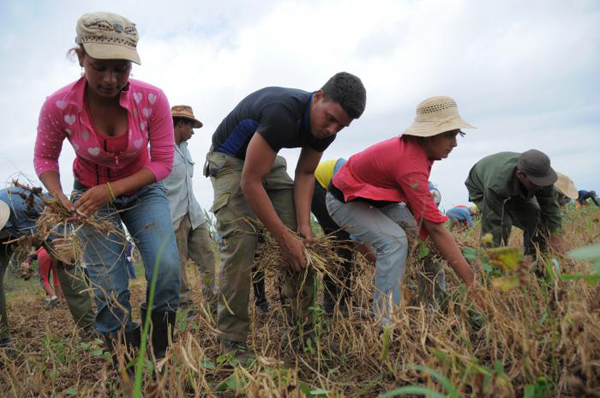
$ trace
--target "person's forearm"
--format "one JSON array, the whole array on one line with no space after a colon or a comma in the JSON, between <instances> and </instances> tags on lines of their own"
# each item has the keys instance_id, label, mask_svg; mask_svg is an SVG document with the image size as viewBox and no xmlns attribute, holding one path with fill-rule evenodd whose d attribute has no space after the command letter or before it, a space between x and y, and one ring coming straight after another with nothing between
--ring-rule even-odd
<instances>
[{"instance_id":1,"label":"person's forearm","mask_svg":"<svg viewBox=\"0 0 600 398\"><path fill-rule=\"evenodd\" d=\"M310 212L312 199L314 188L314 180L315 182L314 174L300 173L296 173L294 185L294 199L296 210L296 214L298 229L302 231L302 228L310 228Z\"/></svg>"},{"instance_id":2,"label":"person's forearm","mask_svg":"<svg viewBox=\"0 0 600 398\"><path fill-rule=\"evenodd\" d=\"M112 189L115 197L131 192L135 192L142 188L155 182L156 182L155 176L149 168L143 168L135 173L129 176L116 181L109 183Z\"/></svg>"},{"instance_id":3,"label":"person's forearm","mask_svg":"<svg viewBox=\"0 0 600 398\"><path fill-rule=\"evenodd\" d=\"M63 193L62 187L59 174L55 171L46 171L39 176L40 180L47 190L51 195L56 197L57 194Z\"/></svg>"},{"instance_id":4,"label":"person's forearm","mask_svg":"<svg viewBox=\"0 0 600 398\"><path fill-rule=\"evenodd\" d=\"M428 229L431 238L442 256L461 279L465 282L468 288L474 281L474 273L473 271L464 257L450 232L444 227L440 225L441 227Z\"/></svg>"},{"instance_id":5,"label":"person's forearm","mask_svg":"<svg viewBox=\"0 0 600 398\"><path fill-rule=\"evenodd\" d=\"M280 241L285 237L288 232L287 228L276 213L272 203L260 180L254 180L246 181L242 178L241 188L250 207L262 223L271 233L276 240Z\"/></svg>"}]
</instances>

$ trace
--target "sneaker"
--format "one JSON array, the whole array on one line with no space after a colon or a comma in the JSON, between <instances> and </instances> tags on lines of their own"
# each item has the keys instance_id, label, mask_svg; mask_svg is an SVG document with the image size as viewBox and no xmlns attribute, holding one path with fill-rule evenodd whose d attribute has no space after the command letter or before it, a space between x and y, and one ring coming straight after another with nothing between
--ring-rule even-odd
<instances>
[{"instance_id":1,"label":"sneaker","mask_svg":"<svg viewBox=\"0 0 600 398\"><path fill-rule=\"evenodd\" d=\"M242 365L249 365L256 359L254 355L245 343L222 339L220 343L221 350L224 355L231 355L234 360L238 363ZM236 363L232 363L232 365L236 365Z\"/></svg>"},{"instance_id":2,"label":"sneaker","mask_svg":"<svg viewBox=\"0 0 600 398\"><path fill-rule=\"evenodd\" d=\"M79 329L79 337L82 341L86 342L90 342L95 340L98 339L102 339L102 335L95 329L94 325L88 325L90 326L86 326Z\"/></svg>"},{"instance_id":3,"label":"sneaker","mask_svg":"<svg viewBox=\"0 0 600 398\"><path fill-rule=\"evenodd\" d=\"M50 298L45 298L45 307L47 310L53 308L58 305L59 301L58 297L54 296Z\"/></svg>"}]
</instances>

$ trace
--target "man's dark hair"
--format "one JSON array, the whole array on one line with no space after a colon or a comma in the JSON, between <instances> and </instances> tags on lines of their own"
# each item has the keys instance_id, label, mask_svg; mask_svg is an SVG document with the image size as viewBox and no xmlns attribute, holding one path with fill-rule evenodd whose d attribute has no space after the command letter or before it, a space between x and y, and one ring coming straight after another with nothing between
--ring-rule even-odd
<instances>
[{"instance_id":1,"label":"man's dark hair","mask_svg":"<svg viewBox=\"0 0 600 398\"><path fill-rule=\"evenodd\" d=\"M179 122L182 122L186 124L189 123L189 124L193 124L193 121L187 118L181 117L173 117L173 125L174 127L178 125Z\"/></svg>"},{"instance_id":2,"label":"man's dark hair","mask_svg":"<svg viewBox=\"0 0 600 398\"><path fill-rule=\"evenodd\" d=\"M366 104L366 90L363 85L361 80L356 76L346 72L339 72L329 79L321 89L325 99L334 101L340 104L342 108L351 118L356 119L360 117L364 111Z\"/></svg>"}]
</instances>

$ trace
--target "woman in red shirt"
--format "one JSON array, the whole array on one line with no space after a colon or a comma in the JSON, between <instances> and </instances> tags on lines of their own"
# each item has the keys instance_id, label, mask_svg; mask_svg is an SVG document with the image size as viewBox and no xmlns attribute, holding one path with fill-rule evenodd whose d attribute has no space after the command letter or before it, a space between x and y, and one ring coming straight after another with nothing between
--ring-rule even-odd
<instances>
[{"instance_id":1,"label":"woman in red shirt","mask_svg":"<svg viewBox=\"0 0 600 398\"><path fill-rule=\"evenodd\" d=\"M389 304L399 305L401 301L401 285L408 253L408 235L418 232L422 239L429 235L440 253L454 270L465 282L469 289L475 281L474 274L451 234L443 224L447 219L437 208L428 187L428 182L433 162L447 157L457 144L456 137L463 134L460 128L474 128L460 117L455 101L448 97L432 97L418 104L415 122L399 137L395 137L376 144L357 154L353 155L332 180L327 197L327 208L334 221L361 242L372 246L377 254L375 281L374 310L383 325L389 324L392 309Z\"/></svg>"}]
</instances>

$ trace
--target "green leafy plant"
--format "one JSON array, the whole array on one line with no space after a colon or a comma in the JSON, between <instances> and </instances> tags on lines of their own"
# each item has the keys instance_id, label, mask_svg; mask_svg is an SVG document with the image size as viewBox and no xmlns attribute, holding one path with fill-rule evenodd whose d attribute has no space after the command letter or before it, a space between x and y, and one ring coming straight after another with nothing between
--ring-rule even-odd
<instances>
[{"instance_id":1,"label":"green leafy plant","mask_svg":"<svg viewBox=\"0 0 600 398\"><path fill-rule=\"evenodd\" d=\"M437 398L443 398L447 397L454 398L460 398L460 394L447 377L426 366L418 365L412 365L407 368L416 370L428 374L438 381L447 391L447 395L438 392L428 388L420 386L403 386L379 395L379 398L386 398L411 394L427 396Z\"/></svg>"},{"instance_id":2,"label":"green leafy plant","mask_svg":"<svg viewBox=\"0 0 600 398\"><path fill-rule=\"evenodd\" d=\"M563 274L560 276L562 280L584 280L591 285L594 285L600 281L600 244L597 244L576 249L569 252L568 256L572 259L580 261L593 261L592 270L592 274L583 274L579 273L573 274Z\"/></svg>"}]
</instances>

